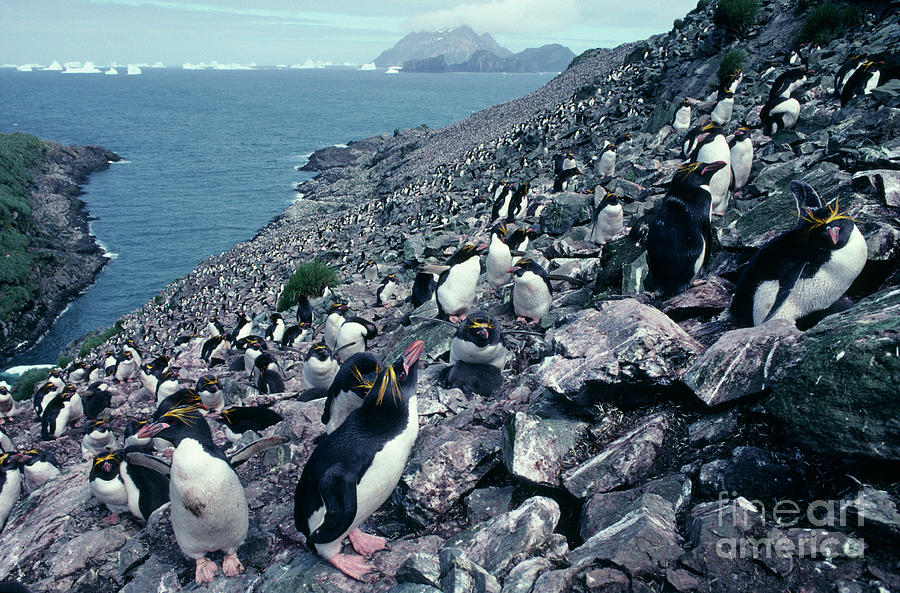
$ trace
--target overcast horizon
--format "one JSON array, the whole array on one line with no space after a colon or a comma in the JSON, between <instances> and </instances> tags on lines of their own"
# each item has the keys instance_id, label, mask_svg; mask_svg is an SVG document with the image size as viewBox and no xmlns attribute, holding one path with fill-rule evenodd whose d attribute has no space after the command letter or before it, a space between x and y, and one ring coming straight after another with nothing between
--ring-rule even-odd
<instances>
[{"instance_id":1,"label":"overcast horizon","mask_svg":"<svg viewBox=\"0 0 900 593\"><path fill-rule=\"evenodd\" d=\"M411 31L435 30L467 25L480 34L489 32L497 42L515 52L552 43L564 44L576 54L595 47L611 47L670 30L673 20L683 16L696 5L696 0L653 1L637 0L632 2L556 0L551 5L545 0L470 0L464 3L445 0L404 1L335 0L324 5L286 0L258 0L252 3L232 0L6 0L0 4L0 63L12 64L90 61L100 64L162 62L171 67L188 61L271 65L301 63L305 61L360 64L371 61Z\"/></svg>"}]
</instances>

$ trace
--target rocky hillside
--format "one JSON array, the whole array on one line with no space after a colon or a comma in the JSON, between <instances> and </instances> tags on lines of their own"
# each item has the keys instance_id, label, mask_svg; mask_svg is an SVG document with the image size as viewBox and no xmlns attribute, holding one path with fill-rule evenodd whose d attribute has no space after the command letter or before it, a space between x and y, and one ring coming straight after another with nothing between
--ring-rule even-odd
<instances>
[{"instance_id":1,"label":"rocky hillside","mask_svg":"<svg viewBox=\"0 0 900 593\"><path fill-rule=\"evenodd\" d=\"M39 591L114 592L197 591L278 593L284 591L432 593L467 592L879 592L900 589L898 488L900 347L900 196L900 83L892 79L842 108L832 93L834 74L849 55L860 51L896 64L900 26L897 3L863 4L865 24L807 52L810 68L797 127L771 136L761 133L759 113L774 79L785 70L797 34L814 8L791 0L763 0L755 23L742 28L740 40L714 22L715 1L685 17L677 29L618 49L587 52L544 88L441 129L408 129L313 155L321 174L298 188L304 197L251 240L208 260L122 321L123 332L93 353L94 358L132 337L145 355L171 354L186 385L208 370L199 357L208 314L233 325L238 311L252 316L261 335L283 285L298 263L320 257L338 269L343 283L332 290L379 328L370 350L390 361L415 338L428 345L418 384L420 435L392 498L362 526L391 540L371 561L379 572L364 583L349 580L310 552L293 524L293 489L322 429L323 400L305 401L301 370L308 344L296 350L269 347L288 377L285 393L261 395L249 386L246 372L215 369L231 403L267 405L285 418L274 430L290 441L238 468L250 506L250 534L238 552L246 573L199 588L192 581L194 566L175 547L168 509L163 507L144 524L127 517L112 525L100 521L108 512L91 495L76 435L41 444L30 407L2 428L20 447L39 445L62 461L61 475L18 501L0 538L0 576L20 579ZM529 202L545 205L542 214L521 222L540 230L527 255L574 282L554 281L554 305L538 327L523 334L509 307L509 291L478 284L476 306L498 318L510 356L500 388L487 397L443 383L452 329L427 320L437 312L429 303L413 313L403 299L421 265L442 262L464 241L485 242L491 225L489 188L502 180L530 183ZM746 121L757 153L748 185L713 224L715 238L706 281L662 303L650 295L642 228L679 166L682 137L668 125L682 98L692 99L695 124L707 118L714 105L719 65L728 48L746 54L729 132ZM867 264L846 295L847 309L803 328L780 320L739 329L726 310L742 267L761 245L796 222L788 183L804 179L854 220L867 242ZM601 182L627 200L624 232L602 248L586 240L593 189ZM150 415L154 401L135 381L115 385L110 423L120 438L127 420ZM574 191L551 194L553 156L571 152L582 171ZM404 288L392 307L374 306L378 282L365 279L373 260L379 277L395 272ZM600 177L594 160L606 140L618 141L618 163L612 180ZM312 300L319 321L333 297Z\"/></svg>"},{"instance_id":2,"label":"rocky hillside","mask_svg":"<svg viewBox=\"0 0 900 593\"><path fill-rule=\"evenodd\" d=\"M575 56L571 50L559 44L549 44L536 48L529 48L508 57L501 57L489 50L483 49L475 51L462 63L451 63L445 54L427 58L407 61L403 63L403 72L551 72L564 70Z\"/></svg>"},{"instance_id":3,"label":"rocky hillside","mask_svg":"<svg viewBox=\"0 0 900 593\"><path fill-rule=\"evenodd\" d=\"M0 307L0 363L34 343L49 327L70 301L89 286L106 261L100 248L89 233L86 205L78 196L90 173L108 168L110 162L120 160L116 154L99 147L63 146L21 134L2 135L2 147L13 152L4 155L2 179L4 218L2 240L4 263L0 268L0 294L4 303Z\"/></svg>"}]
</instances>

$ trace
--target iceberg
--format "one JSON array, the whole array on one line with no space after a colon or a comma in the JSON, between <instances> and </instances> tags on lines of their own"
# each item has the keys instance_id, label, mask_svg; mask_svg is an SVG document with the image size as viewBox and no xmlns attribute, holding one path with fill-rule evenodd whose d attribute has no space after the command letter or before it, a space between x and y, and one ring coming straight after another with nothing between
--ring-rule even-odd
<instances>
[{"instance_id":1,"label":"iceberg","mask_svg":"<svg viewBox=\"0 0 900 593\"><path fill-rule=\"evenodd\" d=\"M29 64L23 64L25 65L20 65L16 67L17 71L22 72L32 72L33 70L32 66Z\"/></svg>"},{"instance_id":2,"label":"iceberg","mask_svg":"<svg viewBox=\"0 0 900 593\"><path fill-rule=\"evenodd\" d=\"M390 66L385 72L385 74L398 74L402 68L402 66Z\"/></svg>"},{"instance_id":3,"label":"iceberg","mask_svg":"<svg viewBox=\"0 0 900 593\"><path fill-rule=\"evenodd\" d=\"M54 60L45 70L52 71L61 71L64 69L63 68L58 61Z\"/></svg>"},{"instance_id":4,"label":"iceberg","mask_svg":"<svg viewBox=\"0 0 900 593\"><path fill-rule=\"evenodd\" d=\"M367 71L376 70L376 66L374 62L371 62L364 64L358 69L361 71Z\"/></svg>"},{"instance_id":5,"label":"iceberg","mask_svg":"<svg viewBox=\"0 0 900 593\"><path fill-rule=\"evenodd\" d=\"M142 72L140 66L133 64L128 64L127 67L127 74L130 75L140 75Z\"/></svg>"},{"instance_id":6,"label":"iceberg","mask_svg":"<svg viewBox=\"0 0 900 593\"><path fill-rule=\"evenodd\" d=\"M150 66L152 68L166 68L165 64L160 61L157 61Z\"/></svg>"},{"instance_id":7,"label":"iceberg","mask_svg":"<svg viewBox=\"0 0 900 593\"><path fill-rule=\"evenodd\" d=\"M118 71L113 67L112 66L107 70L105 71L105 75L118 75Z\"/></svg>"},{"instance_id":8,"label":"iceberg","mask_svg":"<svg viewBox=\"0 0 900 593\"><path fill-rule=\"evenodd\" d=\"M101 73L101 70L96 67L93 62L89 61L85 61L82 67L77 67L66 65L66 70L63 71L64 74L96 74Z\"/></svg>"},{"instance_id":9,"label":"iceberg","mask_svg":"<svg viewBox=\"0 0 900 593\"><path fill-rule=\"evenodd\" d=\"M332 63L328 61L323 61L319 60L315 61L308 57L302 64L295 64L290 67L293 69L306 69L323 68L332 65Z\"/></svg>"}]
</instances>

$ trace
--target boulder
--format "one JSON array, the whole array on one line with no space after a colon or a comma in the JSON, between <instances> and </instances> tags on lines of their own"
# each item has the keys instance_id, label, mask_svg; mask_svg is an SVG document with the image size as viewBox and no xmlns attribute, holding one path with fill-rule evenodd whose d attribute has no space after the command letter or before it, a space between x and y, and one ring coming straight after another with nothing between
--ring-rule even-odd
<instances>
[{"instance_id":1,"label":"boulder","mask_svg":"<svg viewBox=\"0 0 900 593\"><path fill-rule=\"evenodd\" d=\"M558 413L553 415L516 412L507 418L502 443L503 462L511 475L536 483L552 486L560 486L560 463L575 447L582 438L589 425L585 422Z\"/></svg>"},{"instance_id":2,"label":"boulder","mask_svg":"<svg viewBox=\"0 0 900 593\"><path fill-rule=\"evenodd\" d=\"M674 322L658 310L632 299L602 302L599 309L588 309L573 315L565 326L548 332L547 338L556 354L545 359L535 373L541 384L556 393L574 395L589 387L604 388L625 388L637 385L656 387L668 387L676 383L684 369L703 348Z\"/></svg>"},{"instance_id":3,"label":"boulder","mask_svg":"<svg viewBox=\"0 0 900 593\"><path fill-rule=\"evenodd\" d=\"M779 462L771 452L751 446L741 446L735 448L730 458L717 460L702 465L699 476L699 484L704 491L713 496L731 492L752 499L771 497L786 497L792 494L800 482L800 478L795 469Z\"/></svg>"},{"instance_id":4,"label":"boulder","mask_svg":"<svg viewBox=\"0 0 900 593\"><path fill-rule=\"evenodd\" d=\"M552 200L543 210L540 217L541 232L551 235L559 235L564 233L576 224L583 221L590 220L592 216L593 194L583 194L571 192L562 192L552 196Z\"/></svg>"},{"instance_id":5,"label":"boulder","mask_svg":"<svg viewBox=\"0 0 900 593\"><path fill-rule=\"evenodd\" d=\"M738 423L738 414L734 410L723 413L706 416L688 426L688 435L691 445L704 445L719 442L726 439L733 434L737 427Z\"/></svg>"},{"instance_id":6,"label":"boulder","mask_svg":"<svg viewBox=\"0 0 900 593\"><path fill-rule=\"evenodd\" d=\"M707 350L695 359L683 375L682 381L702 401L708 406L717 405L761 392L766 388L766 379L769 369L767 365L774 350L781 345L791 346L802 334L791 321L775 319L761 325L727 332Z\"/></svg>"},{"instance_id":7,"label":"boulder","mask_svg":"<svg viewBox=\"0 0 900 593\"><path fill-rule=\"evenodd\" d=\"M580 523L580 536L585 540L622 519L632 508L636 500L645 494L656 494L672 505L673 511L677 514L690 502L692 486L689 478L681 474L675 474L647 482L639 487L628 490L598 493L590 497L582 508Z\"/></svg>"},{"instance_id":8,"label":"boulder","mask_svg":"<svg viewBox=\"0 0 900 593\"><path fill-rule=\"evenodd\" d=\"M847 311L827 317L792 344L776 349L770 366L772 395L763 404L783 425L787 435L814 451L837 456L853 456L892 461L900 460L900 399L896 398L900 378L900 289L894 288L881 291L861 301Z\"/></svg>"},{"instance_id":9,"label":"boulder","mask_svg":"<svg viewBox=\"0 0 900 593\"><path fill-rule=\"evenodd\" d=\"M855 528L856 530L872 532L877 535L893 537L900 535L900 515L896 498L886 491L878 489L868 485L864 485L852 496L842 500L839 516L842 519L847 518L847 525L841 527Z\"/></svg>"}]
</instances>

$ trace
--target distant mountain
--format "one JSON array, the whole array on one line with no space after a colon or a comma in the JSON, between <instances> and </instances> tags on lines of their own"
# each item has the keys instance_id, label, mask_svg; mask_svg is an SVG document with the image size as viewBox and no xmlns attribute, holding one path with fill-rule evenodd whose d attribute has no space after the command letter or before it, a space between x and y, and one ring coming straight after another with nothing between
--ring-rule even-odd
<instances>
[{"instance_id":1,"label":"distant mountain","mask_svg":"<svg viewBox=\"0 0 900 593\"><path fill-rule=\"evenodd\" d=\"M501 46L487 33L480 36L467 26L447 30L409 33L392 48L385 51L373 60L377 67L387 67L399 65L412 60L420 60L443 55L447 64L455 64L465 62L478 50L486 50L501 58L513 55L511 51Z\"/></svg>"},{"instance_id":2,"label":"distant mountain","mask_svg":"<svg viewBox=\"0 0 900 593\"><path fill-rule=\"evenodd\" d=\"M453 64L446 54L421 59L409 60L403 63L403 72L548 72L565 70L575 56L571 50L559 44L551 44L536 48L529 48L513 55L502 56L485 49L475 51L467 60Z\"/></svg>"}]
</instances>

